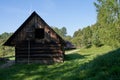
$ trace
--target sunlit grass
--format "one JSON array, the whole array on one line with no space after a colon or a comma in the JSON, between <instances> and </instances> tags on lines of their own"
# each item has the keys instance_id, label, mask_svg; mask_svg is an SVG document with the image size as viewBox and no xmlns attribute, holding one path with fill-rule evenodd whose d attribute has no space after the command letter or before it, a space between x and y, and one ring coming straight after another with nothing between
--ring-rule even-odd
<instances>
[{"instance_id":1,"label":"sunlit grass","mask_svg":"<svg viewBox=\"0 0 120 80\"><path fill-rule=\"evenodd\" d=\"M106 46L98 47L93 46L93 47L87 49L81 48L83 49L79 49L81 50L79 51L81 55L87 55L85 56L89 58L86 59L91 60L92 60L98 56L103 55L108 53L108 52L113 50L110 46Z\"/></svg>"},{"instance_id":2,"label":"sunlit grass","mask_svg":"<svg viewBox=\"0 0 120 80\"><path fill-rule=\"evenodd\" d=\"M63 63L57 63L52 65L48 65L32 64L16 64L8 68L4 69L0 69L0 80L119 80L120 78L120 67L119 69L120 63L120 50L118 49L113 51L111 50L113 49L108 46L104 46L99 48L93 47L89 49L80 49L80 50L73 53L66 54L65 58L65 62ZM111 51L113 52L110 52Z\"/></svg>"}]
</instances>

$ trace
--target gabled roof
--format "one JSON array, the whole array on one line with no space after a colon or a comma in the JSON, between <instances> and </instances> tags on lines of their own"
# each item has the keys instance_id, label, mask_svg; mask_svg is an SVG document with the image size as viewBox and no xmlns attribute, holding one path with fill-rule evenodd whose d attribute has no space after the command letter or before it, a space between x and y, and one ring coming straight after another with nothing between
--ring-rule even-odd
<instances>
[{"instance_id":1,"label":"gabled roof","mask_svg":"<svg viewBox=\"0 0 120 80\"><path fill-rule=\"evenodd\" d=\"M62 43L65 44L65 42L55 31L51 28L50 27L38 14L34 11L27 19L14 33L3 45L8 46L15 46L15 43L14 45L12 44L11 43L20 30L22 30L27 23L32 19L33 19L34 16L36 16L42 20L42 22L43 22L47 25L49 29L53 31L59 38Z\"/></svg>"}]
</instances>

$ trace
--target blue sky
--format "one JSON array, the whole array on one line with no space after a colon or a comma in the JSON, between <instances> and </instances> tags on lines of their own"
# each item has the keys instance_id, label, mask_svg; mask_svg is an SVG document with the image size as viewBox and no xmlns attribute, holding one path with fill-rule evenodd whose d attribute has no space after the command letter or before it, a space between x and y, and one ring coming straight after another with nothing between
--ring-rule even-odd
<instances>
[{"instance_id":1,"label":"blue sky","mask_svg":"<svg viewBox=\"0 0 120 80\"><path fill-rule=\"evenodd\" d=\"M59 28L64 27L66 27L68 35L73 35L73 34L76 30L81 29L84 27L94 24L96 22L96 18L97 14L96 13L96 9L93 3L94 2L97 0L1 0L0 5L0 34L4 32L12 32L16 31L16 30L30 15L33 11L35 11L51 26L55 26Z\"/></svg>"}]
</instances>

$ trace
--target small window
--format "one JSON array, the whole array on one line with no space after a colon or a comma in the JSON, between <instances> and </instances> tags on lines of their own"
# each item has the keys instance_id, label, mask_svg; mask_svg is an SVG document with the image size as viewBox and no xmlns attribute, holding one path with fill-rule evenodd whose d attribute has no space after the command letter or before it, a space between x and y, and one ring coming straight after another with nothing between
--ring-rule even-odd
<instances>
[{"instance_id":1,"label":"small window","mask_svg":"<svg viewBox=\"0 0 120 80\"><path fill-rule=\"evenodd\" d=\"M44 29L42 28L40 29L35 29L35 38L38 39L43 39L44 37Z\"/></svg>"}]
</instances>

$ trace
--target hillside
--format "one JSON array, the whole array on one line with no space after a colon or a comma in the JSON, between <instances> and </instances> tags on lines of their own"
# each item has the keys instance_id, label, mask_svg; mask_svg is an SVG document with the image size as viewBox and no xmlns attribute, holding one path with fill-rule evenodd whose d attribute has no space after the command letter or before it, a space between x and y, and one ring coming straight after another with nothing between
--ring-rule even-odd
<instances>
[{"instance_id":1,"label":"hillside","mask_svg":"<svg viewBox=\"0 0 120 80\"><path fill-rule=\"evenodd\" d=\"M99 48L94 47L87 49L82 49L75 51L71 52L73 53L67 52L65 58L65 62L63 63L59 63L51 65L47 65L33 64L16 64L6 69L0 69L0 80L119 80L120 78L120 68L119 70L120 63L119 65L120 59L120 49L113 50L108 46L104 46ZM67 54L68 53L70 54Z\"/></svg>"}]
</instances>

